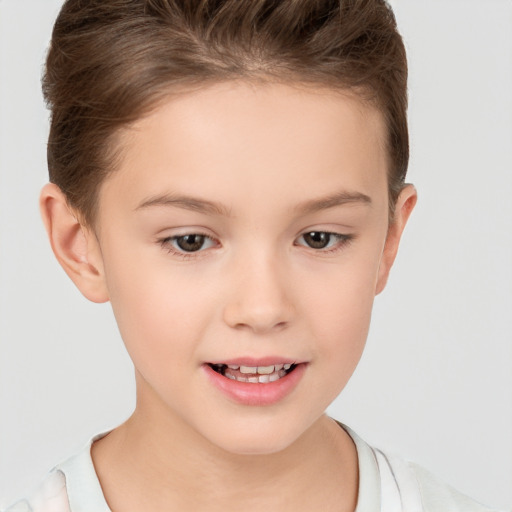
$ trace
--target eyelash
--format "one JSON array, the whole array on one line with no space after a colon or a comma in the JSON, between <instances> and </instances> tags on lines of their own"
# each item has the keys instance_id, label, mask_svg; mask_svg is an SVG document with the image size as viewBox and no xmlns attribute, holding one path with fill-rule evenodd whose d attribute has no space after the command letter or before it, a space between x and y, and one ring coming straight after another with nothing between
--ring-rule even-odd
<instances>
[{"instance_id":1,"label":"eyelash","mask_svg":"<svg viewBox=\"0 0 512 512\"><path fill-rule=\"evenodd\" d=\"M197 251L183 252L173 247L172 242L184 237L193 235L198 236L202 236L209 240L214 241L214 239L210 236L205 233L199 232L193 232L180 235L172 236L161 239L158 241L162 247L164 249L171 254L185 260L197 257L197 253L202 252L201 250Z\"/></svg>"},{"instance_id":2,"label":"eyelash","mask_svg":"<svg viewBox=\"0 0 512 512\"><path fill-rule=\"evenodd\" d=\"M203 250L193 251L187 252L176 249L172 244L175 241L181 238L192 235L205 237L211 241L215 241L213 238L205 233L199 232L194 232L192 233L186 233L182 235L171 236L158 240L158 242L162 247L164 249L171 254L185 260L197 257L197 253L203 252ZM302 234L299 238L312 233L325 234L338 239L333 248L327 249L316 249L308 245L298 244L303 247L309 248L317 252L324 254L333 254L343 249L353 241L355 235L349 235L331 232L329 231L309 231Z\"/></svg>"}]
</instances>

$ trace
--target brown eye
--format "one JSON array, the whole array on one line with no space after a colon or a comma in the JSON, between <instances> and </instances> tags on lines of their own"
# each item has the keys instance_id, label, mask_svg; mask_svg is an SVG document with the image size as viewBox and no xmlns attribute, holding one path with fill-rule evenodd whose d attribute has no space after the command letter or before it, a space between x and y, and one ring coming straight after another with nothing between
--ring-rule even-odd
<instances>
[{"instance_id":1,"label":"brown eye","mask_svg":"<svg viewBox=\"0 0 512 512\"><path fill-rule=\"evenodd\" d=\"M322 249L328 246L331 240L332 234L325 232L310 232L303 235L304 240L309 247L316 249Z\"/></svg>"},{"instance_id":2,"label":"brown eye","mask_svg":"<svg viewBox=\"0 0 512 512\"><path fill-rule=\"evenodd\" d=\"M187 234L175 236L171 236L158 240L159 245L172 255L185 259L188 258L195 258L207 250L219 246L218 241L205 234L197 233L187 233Z\"/></svg>"},{"instance_id":3,"label":"brown eye","mask_svg":"<svg viewBox=\"0 0 512 512\"><path fill-rule=\"evenodd\" d=\"M194 252L199 250L203 247L206 237L206 236L198 234L188 234L190 235L180 236L175 238L175 242L178 247L182 250L186 252Z\"/></svg>"},{"instance_id":4,"label":"brown eye","mask_svg":"<svg viewBox=\"0 0 512 512\"><path fill-rule=\"evenodd\" d=\"M300 245L324 252L325 253L331 253L341 249L349 243L353 239L353 235L349 234L342 234L330 232L316 231L311 231L300 236L297 242Z\"/></svg>"}]
</instances>

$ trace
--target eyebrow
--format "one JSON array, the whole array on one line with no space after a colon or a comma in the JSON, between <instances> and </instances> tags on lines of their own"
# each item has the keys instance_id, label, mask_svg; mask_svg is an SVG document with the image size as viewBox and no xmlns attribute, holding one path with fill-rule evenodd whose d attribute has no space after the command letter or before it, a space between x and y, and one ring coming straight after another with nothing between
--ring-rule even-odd
<instances>
[{"instance_id":1,"label":"eyebrow","mask_svg":"<svg viewBox=\"0 0 512 512\"><path fill-rule=\"evenodd\" d=\"M185 195L163 194L165 195L153 196L143 201L136 209L137 210L158 206L183 208L184 209L210 215L230 216L230 210L222 205L206 200Z\"/></svg>"},{"instance_id":2,"label":"eyebrow","mask_svg":"<svg viewBox=\"0 0 512 512\"><path fill-rule=\"evenodd\" d=\"M354 204L371 205L372 201L368 195L358 192L341 191L336 193L323 197L317 199L309 200L296 206L294 210L298 213L304 215L313 213L331 208L348 204Z\"/></svg>"},{"instance_id":3,"label":"eyebrow","mask_svg":"<svg viewBox=\"0 0 512 512\"><path fill-rule=\"evenodd\" d=\"M223 205L207 200L184 195L165 194L148 198L136 207L136 211L152 207L176 207L204 214L224 216L228 217L231 215L231 211ZM323 210L347 204L363 204L371 205L372 202L370 197L362 193L342 191L327 196L311 200L301 203L294 208L295 212L302 215L314 213Z\"/></svg>"}]
</instances>

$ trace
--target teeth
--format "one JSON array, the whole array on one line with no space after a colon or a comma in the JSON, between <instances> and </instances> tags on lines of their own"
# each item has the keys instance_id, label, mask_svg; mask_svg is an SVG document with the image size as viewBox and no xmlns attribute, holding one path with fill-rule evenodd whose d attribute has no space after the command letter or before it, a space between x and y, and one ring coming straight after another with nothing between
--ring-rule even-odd
<instances>
[{"instance_id":1,"label":"teeth","mask_svg":"<svg viewBox=\"0 0 512 512\"><path fill-rule=\"evenodd\" d=\"M242 374L250 374L269 375L275 372L278 372L282 370L289 370L292 365L290 364L278 364L276 365L266 366L252 367L246 366L228 365L228 368L235 370L239 370Z\"/></svg>"},{"instance_id":2,"label":"teeth","mask_svg":"<svg viewBox=\"0 0 512 512\"><path fill-rule=\"evenodd\" d=\"M227 378L241 382L256 383L265 383L274 382L285 376L294 364L286 364L280 364L254 367L252 366L217 364L212 365L216 370Z\"/></svg>"},{"instance_id":3,"label":"teeth","mask_svg":"<svg viewBox=\"0 0 512 512\"><path fill-rule=\"evenodd\" d=\"M246 374L253 374L257 373L257 367L240 366L240 372Z\"/></svg>"},{"instance_id":4,"label":"teeth","mask_svg":"<svg viewBox=\"0 0 512 512\"><path fill-rule=\"evenodd\" d=\"M262 367L257 367L257 373L260 374L264 375L268 375L274 372L275 371L274 366L260 366Z\"/></svg>"},{"instance_id":5,"label":"teeth","mask_svg":"<svg viewBox=\"0 0 512 512\"><path fill-rule=\"evenodd\" d=\"M258 383L267 383L274 382L287 375L287 371L286 367L291 368L291 364L280 364L268 366L254 367L232 365L223 365L224 370L223 375L228 378L239 382Z\"/></svg>"}]
</instances>

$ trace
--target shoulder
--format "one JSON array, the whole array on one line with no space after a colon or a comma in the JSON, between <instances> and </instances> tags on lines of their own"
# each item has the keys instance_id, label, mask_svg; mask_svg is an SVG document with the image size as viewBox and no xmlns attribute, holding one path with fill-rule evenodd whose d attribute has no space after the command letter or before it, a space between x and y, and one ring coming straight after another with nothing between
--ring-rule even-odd
<instances>
[{"instance_id":1,"label":"shoulder","mask_svg":"<svg viewBox=\"0 0 512 512\"><path fill-rule=\"evenodd\" d=\"M338 422L341 427L345 429L353 440L357 450L359 467L359 491L357 512L377 511L384 512L392 511L415 512L499 512L479 503L458 491L420 466L370 446L353 431L348 427Z\"/></svg>"},{"instance_id":2,"label":"shoulder","mask_svg":"<svg viewBox=\"0 0 512 512\"><path fill-rule=\"evenodd\" d=\"M471 498L461 493L451 486L447 484L422 467L412 463L407 463L417 482L420 491L425 512L449 511L458 512L498 512L497 510L489 508L477 502Z\"/></svg>"},{"instance_id":3,"label":"shoulder","mask_svg":"<svg viewBox=\"0 0 512 512\"><path fill-rule=\"evenodd\" d=\"M50 472L34 494L29 498L17 502L3 512L111 512L104 498L93 464L90 451L93 442L108 434L108 431L93 437L79 452L57 466Z\"/></svg>"},{"instance_id":4,"label":"shoulder","mask_svg":"<svg viewBox=\"0 0 512 512\"><path fill-rule=\"evenodd\" d=\"M48 475L30 499L20 501L8 508L5 512L70 512L66 488L66 482L64 474L58 470L53 470Z\"/></svg>"},{"instance_id":5,"label":"shoulder","mask_svg":"<svg viewBox=\"0 0 512 512\"><path fill-rule=\"evenodd\" d=\"M498 512L497 510L489 508L468 497L440 479L424 468L416 464L404 460L398 457L394 457L375 450L377 456L386 461L392 473L398 489L402 503L412 502L414 495L422 507L417 509L426 512Z\"/></svg>"}]
</instances>

